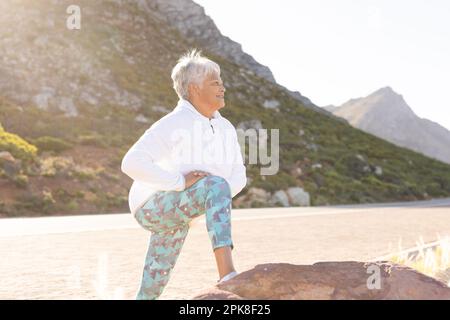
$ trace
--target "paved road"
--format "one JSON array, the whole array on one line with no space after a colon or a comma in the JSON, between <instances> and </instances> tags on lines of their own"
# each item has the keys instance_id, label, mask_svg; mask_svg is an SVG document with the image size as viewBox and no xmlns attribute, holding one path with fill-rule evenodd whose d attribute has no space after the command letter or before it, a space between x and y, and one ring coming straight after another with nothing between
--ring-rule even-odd
<instances>
[{"instance_id":1,"label":"paved road","mask_svg":"<svg viewBox=\"0 0 450 320\"><path fill-rule=\"evenodd\" d=\"M0 299L108 299L115 298L132 299L140 280L149 234L139 226L129 214L90 215L63 217L4 219L0 220ZM450 236L450 198L424 201L397 203L311 207L245 209L232 210L232 232L235 245L234 262L238 271L245 271L261 263L287 262L297 264L310 264L318 261L345 260L368 260L385 255L397 249L400 241L403 249L414 246L421 236L425 242L435 241L438 237ZM194 221L167 286L160 299L187 299L199 291L214 285L218 277L210 242L206 232L204 217L199 217Z\"/></svg>"}]
</instances>

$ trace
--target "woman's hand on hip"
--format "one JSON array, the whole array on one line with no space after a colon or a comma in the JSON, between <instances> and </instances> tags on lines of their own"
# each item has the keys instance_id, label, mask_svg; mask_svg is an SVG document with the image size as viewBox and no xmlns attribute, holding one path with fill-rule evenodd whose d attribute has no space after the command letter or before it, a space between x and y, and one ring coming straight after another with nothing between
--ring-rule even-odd
<instances>
[{"instance_id":1,"label":"woman's hand on hip","mask_svg":"<svg viewBox=\"0 0 450 320\"><path fill-rule=\"evenodd\" d=\"M197 182L197 181L206 176L210 175L210 173L204 171L196 170L197 171L192 171L184 175L185 181L185 189L189 188L191 186Z\"/></svg>"}]
</instances>

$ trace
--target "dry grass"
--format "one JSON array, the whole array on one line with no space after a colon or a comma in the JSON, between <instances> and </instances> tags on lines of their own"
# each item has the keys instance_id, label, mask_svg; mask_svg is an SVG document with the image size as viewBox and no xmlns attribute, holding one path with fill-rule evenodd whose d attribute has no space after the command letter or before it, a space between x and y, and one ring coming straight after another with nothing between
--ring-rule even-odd
<instances>
[{"instance_id":1,"label":"dry grass","mask_svg":"<svg viewBox=\"0 0 450 320\"><path fill-rule=\"evenodd\" d=\"M403 264L431 277L438 279L446 283L450 287L450 239L448 236L442 237L438 236L438 241L431 243L425 244L421 236L416 243L416 247L411 250L402 250L400 240L398 253L393 254L387 259L393 262Z\"/></svg>"}]
</instances>

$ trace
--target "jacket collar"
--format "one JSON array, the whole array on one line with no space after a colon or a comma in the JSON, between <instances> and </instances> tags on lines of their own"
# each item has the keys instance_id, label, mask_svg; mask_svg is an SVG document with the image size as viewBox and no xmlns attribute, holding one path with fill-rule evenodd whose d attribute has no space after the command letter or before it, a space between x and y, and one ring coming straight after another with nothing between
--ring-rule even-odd
<instances>
[{"instance_id":1,"label":"jacket collar","mask_svg":"<svg viewBox=\"0 0 450 320\"><path fill-rule=\"evenodd\" d=\"M206 121L208 122L211 120L210 119L199 112L189 101L184 99L181 99L178 101L177 108L184 109L186 109L190 111L195 114L195 116L202 120L202 121ZM217 120L222 117L221 116L219 112L219 111L216 110L213 114L211 121Z\"/></svg>"}]
</instances>

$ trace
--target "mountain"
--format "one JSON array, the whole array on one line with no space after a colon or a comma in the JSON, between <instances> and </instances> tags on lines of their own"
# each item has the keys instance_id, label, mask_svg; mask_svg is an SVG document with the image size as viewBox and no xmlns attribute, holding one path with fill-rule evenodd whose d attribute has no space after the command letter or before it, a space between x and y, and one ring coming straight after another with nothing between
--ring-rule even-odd
<instances>
[{"instance_id":1,"label":"mountain","mask_svg":"<svg viewBox=\"0 0 450 320\"><path fill-rule=\"evenodd\" d=\"M323 106L322 108L330 112L336 111L335 110L339 107L332 105L326 105L328 106Z\"/></svg>"},{"instance_id":2,"label":"mountain","mask_svg":"<svg viewBox=\"0 0 450 320\"><path fill-rule=\"evenodd\" d=\"M315 105L307 98L276 83L269 68L260 64L242 50L240 45L221 35L211 18L205 15L203 8L189 0L102 0L94 1L80 0L75 3L81 8L81 30L70 30L66 27L67 9L74 1L9 0L0 2L0 191L0 216L27 216L128 212L128 193L132 180L120 171L120 163L125 153L152 123L166 114L176 105L178 99L172 87L170 72L181 54L194 47L202 49L204 54L220 64L226 89L226 107L220 112L240 129L256 128L279 129L279 171L273 175L261 175L261 169L270 165L249 165L247 147L245 153L249 184L233 201L234 207L244 207L337 204L425 199L450 196L450 166L407 149L395 145L351 126L343 119Z\"/></svg>"},{"instance_id":3,"label":"mountain","mask_svg":"<svg viewBox=\"0 0 450 320\"><path fill-rule=\"evenodd\" d=\"M388 86L378 90L364 98L352 99L338 107L332 108L327 107L327 110L338 116L348 120L351 125L381 138L389 141L399 146L407 148L444 162L450 163L450 131L437 123L426 119L420 118L415 114L405 101L402 95L395 92L392 88Z\"/></svg>"}]
</instances>

